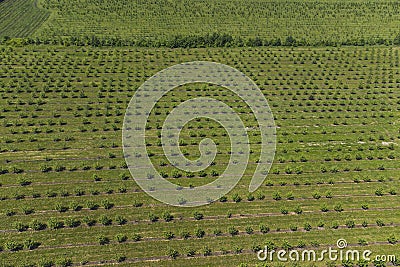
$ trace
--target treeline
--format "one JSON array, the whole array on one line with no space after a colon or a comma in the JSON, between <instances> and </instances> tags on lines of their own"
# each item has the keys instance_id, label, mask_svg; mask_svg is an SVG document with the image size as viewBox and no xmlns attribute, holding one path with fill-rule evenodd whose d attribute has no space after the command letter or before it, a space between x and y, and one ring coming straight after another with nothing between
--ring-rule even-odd
<instances>
[{"instance_id":1,"label":"treeline","mask_svg":"<svg viewBox=\"0 0 400 267\"><path fill-rule=\"evenodd\" d=\"M19 46L32 44L35 45L49 44L53 45L74 46L115 47L128 46L145 47L189 48L218 47L247 47L270 46L354 46L377 45L400 45L400 34L393 39L373 38L367 40L363 39L350 39L343 41L338 41L326 40L311 42L304 39L297 39L291 36L286 37L282 40L281 38L266 39L258 37L250 38L237 37L227 34L214 33L205 35L188 35L190 36L179 35L164 39L141 38L137 39L126 39L114 37L83 36L79 36L44 38L13 38L5 37L1 38L0 43L10 45Z\"/></svg>"}]
</instances>

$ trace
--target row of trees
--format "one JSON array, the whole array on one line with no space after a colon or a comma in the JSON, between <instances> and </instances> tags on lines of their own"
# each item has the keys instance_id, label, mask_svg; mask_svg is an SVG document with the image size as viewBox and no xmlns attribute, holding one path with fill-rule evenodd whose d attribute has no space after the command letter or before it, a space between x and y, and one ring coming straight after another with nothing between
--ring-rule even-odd
<instances>
[{"instance_id":1,"label":"row of trees","mask_svg":"<svg viewBox=\"0 0 400 267\"><path fill-rule=\"evenodd\" d=\"M216 47L243 47L248 46L252 47L263 46L336 46L345 45L354 46L377 45L400 45L400 34L393 39L376 38L366 39L348 39L344 41L338 41L326 40L311 42L304 39L297 39L292 36L288 36L283 39L279 38L267 39L259 37L236 37L229 34L221 33L213 33L204 35L178 35L162 39L149 38L129 39L125 39L114 37L91 35L93 36L76 36L62 37L58 36L50 38L12 38L5 36L0 40L0 44L4 44L18 46L33 44L37 45L44 44L63 45L68 46L72 45L79 46L92 46L96 47L109 46L113 47L124 46L152 47L187 48Z\"/></svg>"}]
</instances>

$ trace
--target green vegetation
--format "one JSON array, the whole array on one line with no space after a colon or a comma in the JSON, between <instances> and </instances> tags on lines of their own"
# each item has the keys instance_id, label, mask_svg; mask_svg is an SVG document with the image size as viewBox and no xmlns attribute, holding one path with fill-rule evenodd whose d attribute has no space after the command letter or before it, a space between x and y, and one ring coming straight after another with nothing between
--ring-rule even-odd
<instances>
[{"instance_id":1,"label":"green vegetation","mask_svg":"<svg viewBox=\"0 0 400 267\"><path fill-rule=\"evenodd\" d=\"M66 2L53 0L42 0L42 7L55 13L37 35L45 37L60 36L68 36L81 37L94 35L100 39L107 36L142 42L149 40L162 43L176 36L179 43L179 37L193 37L184 39L189 42L212 33L226 34L226 39L233 38L238 43L242 37L244 42L249 41L257 45L258 39L274 43L279 42L290 45L299 42L303 44L350 43L355 44L360 43L379 42L394 39L398 32L400 17L399 12L400 4L396 1L351 1L327 0L311 1L307 0L283 1L267 1L253 0L249 1L235 0L210 0L194 2L190 0L178 1L159 0L155 1L143 1L113 0L106 3L93 0L74 0Z\"/></svg>"},{"instance_id":2,"label":"green vegetation","mask_svg":"<svg viewBox=\"0 0 400 267\"><path fill-rule=\"evenodd\" d=\"M230 263L257 262L253 247L265 245L266 240L272 240L277 247L299 244L303 247L334 245L339 236L352 244L360 244L376 253L393 253L399 246L396 233L399 223L396 190L400 183L397 172L399 130L395 125L398 115L400 71L398 49L391 47L341 48L256 48L160 49L120 48L116 49L43 46L8 47L1 46L1 62L7 67L1 69L1 158L2 162L1 189L2 218L0 228L6 231L0 244L4 249L1 258L12 263L15 259L9 250L27 251L31 249L29 263L53 260L52 253L57 253L73 263L106 261L114 262L129 262L133 259L146 266L145 258L154 257L163 261L167 255L178 263L188 256L195 265L211 264L224 265L215 255L228 254ZM266 182L256 193L248 195L247 187L259 150L257 129L249 132L253 153L244 177L228 196L207 206L193 209L174 208L158 203L142 192L126 170L120 146L123 111L135 90L147 77L166 67L178 62L204 59L228 64L241 70L256 81L271 105L279 129L276 159ZM183 186L198 186L214 180L213 171L222 173L229 160L229 139L217 123L200 119L188 123L180 134L188 158L199 157L197 146L205 136L216 140L219 152L212 165L201 173L173 178L175 168L168 163L159 146L159 126L173 106L195 96L211 96L227 103L244 117L246 126L252 129L256 122L250 111L239 99L226 89L204 84L181 86L163 97L150 116L147 142L152 161L160 172L167 174L170 181ZM203 262L197 259L206 255L210 259ZM74 248L63 246L74 243Z\"/></svg>"},{"instance_id":3,"label":"green vegetation","mask_svg":"<svg viewBox=\"0 0 400 267\"><path fill-rule=\"evenodd\" d=\"M400 44L399 26L400 16L400 4L395 0L385 1L376 0L368 1L319 0L269 1L253 0L247 1L239 0L173 1L167 0L145 1L114 0L105 2L94 0L73 0L69 1L47 0L3 0L0 4L1 15L0 26L0 37L30 37L24 40L10 41L12 43L22 43L107 46L128 46L207 47L242 46L290 46L351 45Z\"/></svg>"},{"instance_id":4,"label":"green vegetation","mask_svg":"<svg viewBox=\"0 0 400 267\"><path fill-rule=\"evenodd\" d=\"M344 237L351 248L368 249L375 255L391 255L400 252L399 227L399 143L400 65L399 48L400 4L396 1L335 0L251 1L235 0L177 1L159 0L151 1L37 0L2 0L0 4L0 188L0 266L111 266L297 266L292 264L259 262L255 253L266 246L270 249L315 249L319 252ZM172 65L195 60L219 62L237 68L257 83L272 109L277 127L277 148L275 160L264 184L254 193L248 193L248 185L259 158L261 138L254 115L242 99L223 87L200 83L181 86L168 93L156 104L147 122L146 145L153 164L164 178L179 186L197 187L215 180L223 173L230 159L230 141L226 131L217 122L201 118L190 121L181 131L179 144L186 157L193 160L201 156L197 145L205 138L214 139L219 152L210 166L200 172L188 173L178 170L166 159L161 146L161 128L166 117L178 104L195 97L212 97L227 104L238 113L247 128L252 152L244 177L231 192L210 205L188 209L168 206L148 197L130 175L122 153L121 132L125 110L136 89L147 79L161 70ZM400 254L397 260L385 263L376 259L370 262L360 261L315 262L315 266L369 266L399 265Z\"/></svg>"},{"instance_id":5,"label":"green vegetation","mask_svg":"<svg viewBox=\"0 0 400 267\"><path fill-rule=\"evenodd\" d=\"M0 37L29 37L46 21L50 14L50 12L46 10L37 7L37 0L2 0L0 3Z\"/></svg>"}]
</instances>

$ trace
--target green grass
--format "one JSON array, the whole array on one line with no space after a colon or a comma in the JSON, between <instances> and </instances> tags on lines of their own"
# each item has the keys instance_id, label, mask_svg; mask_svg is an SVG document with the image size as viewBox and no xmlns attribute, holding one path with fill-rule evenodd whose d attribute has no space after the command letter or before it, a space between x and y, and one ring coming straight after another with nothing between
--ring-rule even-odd
<instances>
[{"instance_id":1,"label":"green grass","mask_svg":"<svg viewBox=\"0 0 400 267\"><path fill-rule=\"evenodd\" d=\"M93 35L100 39L106 38L108 45L118 43L121 39L143 45L143 40L150 39L153 45L162 44L176 36L205 36L212 33L227 34L234 37L236 45L246 43L248 39L260 38L266 41L275 41L279 38L282 43L292 41L285 39L290 36L304 45L315 45L340 43L351 44L378 43L390 43L399 34L399 3L395 1L345 1L337 0L299 1L262 1L258 0L244 1L240 0L174 1L165 0L149 1L139 1L117 0L102 2L94 0L74 0L70 1L38 0L39 10L34 1L22 0L15 1L5 0L0 6L4 18L0 25L1 35L18 36L18 37L35 36L47 42L59 41L69 43L90 43ZM28 8L35 10L26 14ZM43 24L41 23L51 14L48 20Z\"/></svg>"},{"instance_id":2,"label":"green grass","mask_svg":"<svg viewBox=\"0 0 400 267\"><path fill-rule=\"evenodd\" d=\"M0 0L0 37L25 37L27 41L42 45L12 46L24 40L11 40L0 48L0 266L43 266L45 262L64 267L69 260L76 266L328 266L329 261L303 263L259 262L253 249L272 243L277 247L306 245L304 249L322 250L330 246L335 248L337 239L345 238L351 249L372 250L372 258L379 254L400 256L399 154L400 70L399 48L389 45L398 34L400 4L396 1L334 0L252 1L234 0L179 1L159 0L154 1L34 0ZM249 107L242 100L227 89L206 84L191 84L178 87L163 96L149 116L146 133L147 150L156 169L177 185L197 187L211 182L224 172L230 158L230 140L218 123L201 119L189 121L180 133L181 149L190 160L200 157L198 145L203 138L211 138L217 143L218 152L212 165L191 175L176 169L167 159L160 144L160 131L167 114L182 102L197 97L212 97L227 104L237 112L247 128L252 152L244 176L226 198L198 208L172 207L154 200L141 189L130 175L123 156L121 137L125 110L136 89L151 76L172 65L195 60L218 62L237 68L257 83L273 112L277 129L277 147L275 159L266 181L256 192L249 194L248 187L260 154L260 133L257 122ZM242 47L201 48L220 45L200 43L198 38L212 33L227 34L235 39L229 45ZM258 47L257 36L264 41L263 45L278 45L266 42L279 38L286 46L290 35L305 47ZM176 47L197 46L197 48L92 47L98 40L111 47L119 44L156 45ZM40 247L13 252L9 249L24 245L28 240L38 242ZM339 44L371 45L363 47L306 47ZM43 229L32 229L39 221ZM58 229L50 229L57 223L64 225ZM343 262L337 261L330 266L342 266ZM122 235L127 237L126 242L118 242ZM183 38L174 43L177 34ZM167 213L174 217L166 221Z\"/></svg>"},{"instance_id":3,"label":"green grass","mask_svg":"<svg viewBox=\"0 0 400 267\"><path fill-rule=\"evenodd\" d=\"M49 16L51 13L46 10L38 8L37 4L37 0L4 0L0 2L0 37L27 37L32 35L42 24Z\"/></svg>"},{"instance_id":4,"label":"green grass","mask_svg":"<svg viewBox=\"0 0 400 267\"><path fill-rule=\"evenodd\" d=\"M1 112L0 145L2 168L0 194L1 199L0 244L4 250L0 255L4 264L38 263L42 259L54 260L69 258L76 264L87 261L90 266L116 264L116 255L127 256L124 265L152 266L157 259L157 265L235 266L245 262L254 267L259 263L251 250L254 245L263 246L268 239L280 247L286 241L295 246L302 240L310 249L315 242L322 248L329 245L334 246L337 239L345 238L354 248L361 237L368 242L367 248L378 254L392 254L398 252L398 244L390 245L387 239L393 234L397 235L400 226L397 196L400 181L398 175L398 111L400 73L398 48L378 46L361 48L255 48L157 49L36 46L13 47L1 46L0 51L1 62L5 67L0 70L0 100ZM270 104L278 128L276 158L266 182L249 200L248 185L259 153L258 130L249 131L252 153L245 175L233 191L227 195L227 201L192 209L170 207L147 196L132 179L124 164L121 145L121 129L125 109L136 88L149 77L164 68L183 61L206 60L224 63L237 68L256 81ZM177 184L198 186L213 181L212 169L222 174L229 160L229 140L217 123L194 120L185 126L180 137L187 145L182 147L191 159L200 156L197 145L202 138L209 137L218 142L218 152L214 165L205 170L207 176L172 178L174 168L168 163L159 146L159 128L169 111L185 100L200 96L215 97L238 111L246 126L255 126L254 117L242 101L223 88L192 84L175 89L163 97L149 119L146 141L156 168L169 175L169 180ZM30 225L33 220L48 224L51 217L66 223L72 218L80 222L80 226L56 229L17 231L14 224ZM10 253L4 246L11 240L21 244L28 239L41 242L38 249ZM100 221L102 214L113 220L111 226L103 226ZM98 245L98 235L110 238L110 245ZM170 222L165 222L162 217L167 209L175 218ZM180 255L174 260L167 257L169 249L175 249ZM116 242L116 234L127 234L127 243ZM194 257L185 257L185 247L195 250ZM201 212L205 217L199 221L193 218L193 211ZM260 223L268 226L270 231L264 235L260 231ZM206 231L203 238L195 237L196 228ZM231 236L228 229L233 226L239 231L239 235ZM85 222L85 216L96 221L90 228ZM102 206L106 199L114 205L110 210ZM125 225L117 225L118 215L127 220ZM201 256L206 246L211 249L211 256ZM170 240L165 239L165 232L171 232L176 236ZM150 214L160 217L157 222L150 222ZM56 211L57 206L69 207L65 212ZM254 234L246 234L246 227L253 227ZM190 233L188 240L181 238L182 232ZM346 228L349 221L355 222L355 228ZM241 196L241 202L233 202L234 195ZM142 241L134 241L135 234L141 234ZM82 207L77 212L71 209L75 204ZM23 211L32 208L34 213L25 215ZM311 224L311 231L305 231L305 224ZM382 220L385 226L379 227L376 220ZM92 211L88 208L94 204L100 206ZM321 262L316 266L326 266L327 262ZM340 205L343 212L334 211ZM234 251L239 248L243 251L238 254ZM219 229L221 236L214 235ZM300 207L302 214L296 214ZM338 229L331 228L337 223Z\"/></svg>"}]
</instances>

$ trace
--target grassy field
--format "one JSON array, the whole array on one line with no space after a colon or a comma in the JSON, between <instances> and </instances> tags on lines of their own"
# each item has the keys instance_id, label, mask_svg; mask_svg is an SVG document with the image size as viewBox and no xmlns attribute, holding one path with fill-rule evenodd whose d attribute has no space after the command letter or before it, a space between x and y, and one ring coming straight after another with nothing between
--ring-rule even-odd
<instances>
[{"instance_id":1,"label":"grassy field","mask_svg":"<svg viewBox=\"0 0 400 267\"><path fill-rule=\"evenodd\" d=\"M108 39L104 43L114 43L121 39L141 45L161 45L172 41L177 36L188 38L192 36L203 37L214 33L225 34L234 39L234 45L246 45L249 41L252 46L259 43L258 38L265 44L292 44L293 40L303 45L346 44L358 45L372 43L391 43L399 33L399 13L400 5L398 1L326 0L263 1L259 0L243 1L239 0L173 1L168 0L142 1L115 0L111 1L83 0L62 1L50 0L3 0L0 5L2 22L0 29L0 36L40 38L43 42L52 43L71 38L80 39L83 44L89 42L93 36L99 39ZM200 41L196 46L205 45ZM21 16L16 23L11 23Z\"/></svg>"},{"instance_id":2,"label":"grassy field","mask_svg":"<svg viewBox=\"0 0 400 267\"><path fill-rule=\"evenodd\" d=\"M38 32L38 36L83 36L87 35L108 36L113 36L136 39L142 37L159 40L166 39L175 35L204 35L215 32L229 34L236 37L249 38L260 37L267 40L279 38L283 41L288 36L311 43L327 42L345 42L349 40L368 40L381 38L391 40L399 33L399 12L400 4L396 1L346 1L332 0L312 1L308 0L282 1L262 1L258 0L244 1L219 0L193 1L188 0L178 1L161 0L153 1L135 1L121 0L104 2L93 0L78 0L68 1L40 0L41 6L54 14L46 24Z\"/></svg>"},{"instance_id":3,"label":"grassy field","mask_svg":"<svg viewBox=\"0 0 400 267\"><path fill-rule=\"evenodd\" d=\"M360 0L228 1L157 0L153 1L35 0L0 0L0 102L0 266L284 266L398 266L400 262L399 139L400 69L399 48L391 43L399 32L399 1ZM180 133L180 148L186 157L193 160L200 156L199 144L205 137L215 140L218 152L211 166L200 172L189 173L178 170L167 160L161 145L161 128L168 114L181 103L196 97L212 97L229 105L242 119L248 131L251 149L250 160L244 175L232 192L211 204L195 208L173 207L154 200L141 189L131 176L123 155L122 132L125 110L138 87L157 72L173 65L190 61L206 61L222 63L240 70L258 85L272 110L277 128L277 152L267 179L257 191L249 194L248 187L260 156L261 136L254 114L242 99L224 87L200 83L181 86L164 95L150 114L146 128L146 146L152 162L162 176L176 185L197 187L214 181L228 167L231 151L227 131L216 122L200 118L187 123ZM338 239L346 239L349 249L372 250L371 262L331 260L302 262L258 261L256 252L263 248L305 251L313 249L319 253L329 247L336 248ZM394 256L398 259L375 260L378 255ZM164 47L141 47L144 45L159 45Z\"/></svg>"},{"instance_id":4,"label":"grassy field","mask_svg":"<svg viewBox=\"0 0 400 267\"><path fill-rule=\"evenodd\" d=\"M0 2L0 37L8 36L9 37L26 37L30 36L34 33L36 29L40 27L43 22L48 18L51 13L46 10L37 8L37 0L4 0Z\"/></svg>"},{"instance_id":5,"label":"grassy field","mask_svg":"<svg viewBox=\"0 0 400 267\"><path fill-rule=\"evenodd\" d=\"M139 266L225 265L236 266L246 263L250 266L260 265L253 250L268 244L278 247L297 246L320 250L329 245L334 246L337 239L345 238L351 248L372 249L373 255L398 253L400 207L399 203L398 150L399 50L391 47L339 48L153 49L119 48L113 49L43 46L29 46L18 48L2 46L1 51L1 155L1 205L0 240L3 250L0 254L4 265L23 266L28 263L43 264L49 261L60 264L68 258L75 264L84 263L88 265L112 264L125 259L123 264ZM271 106L278 129L276 158L266 182L252 195L246 191L257 159L259 136L257 130L249 132L253 152L245 176L227 198L207 206L191 209L170 207L151 199L138 187L130 176L122 156L121 131L124 110L137 87L157 71L174 64L194 60L204 60L224 63L237 68L256 81ZM166 160L159 145L158 129L168 111L181 102L197 96L210 96L223 101L238 111L249 127L256 124L247 106L227 89L201 84L193 84L175 89L161 100L148 121L147 146L156 167L176 184L197 186L215 179L213 173L222 173L229 160L228 139L218 124L202 120L190 122L181 133L182 146L190 159L198 156L198 142L205 137L213 138L218 143L218 153L213 166L193 175L177 172ZM37 249L18 249L18 245L26 246L27 240L41 243ZM315 266L326 266L327 262L314 262ZM111 242L101 246L99 238ZM175 260L171 259L174 251L180 254ZM394 238L395 244L389 244L389 238ZM270 266L281 266L275 262Z\"/></svg>"}]
</instances>

